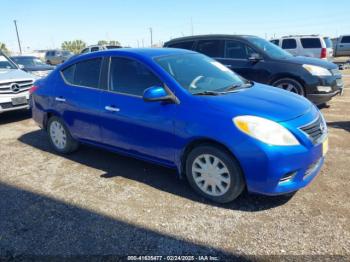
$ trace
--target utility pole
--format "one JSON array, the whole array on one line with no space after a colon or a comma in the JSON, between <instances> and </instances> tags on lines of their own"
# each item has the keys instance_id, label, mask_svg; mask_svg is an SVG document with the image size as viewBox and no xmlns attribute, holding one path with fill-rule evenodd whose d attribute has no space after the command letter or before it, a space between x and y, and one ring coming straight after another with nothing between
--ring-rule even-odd
<instances>
[{"instance_id":1,"label":"utility pole","mask_svg":"<svg viewBox=\"0 0 350 262\"><path fill-rule=\"evenodd\" d=\"M153 46L153 31L152 27L149 28L150 32L150 35L151 47Z\"/></svg>"},{"instance_id":2,"label":"utility pole","mask_svg":"<svg viewBox=\"0 0 350 262\"><path fill-rule=\"evenodd\" d=\"M14 22L15 26L17 37L19 48L21 56L22 55L22 51L20 41L19 35L17 27L17 22L15 19Z\"/></svg>"},{"instance_id":3,"label":"utility pole","mask_svg":"<svg viewBox=\"0 0 350 262\"><path fill-rule=\"evenodd\" d=\"M190 21L191 23L191 35L193 36L194 33L193 24L192 16Z\"/></svg>"}]
</instances>

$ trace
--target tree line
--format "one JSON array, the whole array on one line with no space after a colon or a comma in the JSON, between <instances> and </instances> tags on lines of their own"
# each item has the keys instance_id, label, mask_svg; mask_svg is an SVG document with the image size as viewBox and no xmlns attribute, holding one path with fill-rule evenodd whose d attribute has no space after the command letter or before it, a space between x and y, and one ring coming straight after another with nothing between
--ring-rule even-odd
<instances>
[{"instance_id":1,"label":"tree line","mask_svg":"<svg viewBox=\"0 0 350 262\"><path fill-rule=\"evenodd\" d=\"M87 46L87 45L84 41L80 40L74 40L72 41L65 41L61 44L61 48L64 50L70 51L76 54L81 53L79 52ZM115 40L110 41L104 40L99 40L97 44L100 45L109 45L120 46L120 42Z\"/></svg>"}]
</instances>

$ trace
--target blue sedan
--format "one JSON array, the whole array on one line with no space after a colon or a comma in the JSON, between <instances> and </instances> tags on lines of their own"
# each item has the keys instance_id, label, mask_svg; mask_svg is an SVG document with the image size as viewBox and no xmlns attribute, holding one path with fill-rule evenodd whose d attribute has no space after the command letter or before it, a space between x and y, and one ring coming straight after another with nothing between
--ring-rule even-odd
<instances>
[{"instance_id":1,"label":"blue sedan","mask_svg":"<svg viewBox=\"0 0 350 262\"><path fill-rule=\"evenodd\" d=\"M177 49L120 49L92 53L75 57L57 68L47 77L37 81L31 89L31 106L34 120L47 131L50 143L58 153L67 154L77 150L80 143L96 146L168 167L177 169L179 176L187 179L189 183L198 193L215 202L224 203L232 201L240 195L245 188L251 192L269 195L291 193L309 184L319 172L328 148L326 123L321 113L312 103L300 96L274 87L247 81L218 62L204 55L195 52Z\"/></svg>"}]
</instances>

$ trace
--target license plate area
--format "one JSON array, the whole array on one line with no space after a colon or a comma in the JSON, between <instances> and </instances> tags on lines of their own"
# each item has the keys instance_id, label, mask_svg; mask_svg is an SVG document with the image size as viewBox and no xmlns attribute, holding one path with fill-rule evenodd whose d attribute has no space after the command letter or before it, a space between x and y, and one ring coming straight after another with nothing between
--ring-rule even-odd
<instances>
[{"instance_id":1,"label":"license plate area","mask_svg":"<svg viewBox=\"0 0 350 262\"><path fill-rule=\"evenodd\" d=\"M327 137L322 144L322 154L324 157L327 153L329 148L328 139Z\"/></svg>"},{"instance_id":2,"label":"license plate area","mask_svg":"<svg viewBox=\"0 0 350 262\"><path fill-rule=\"evenodd\" d=\"M27 104L28 103L26 98L25 96L23 97L16 97L11 99L12 105L14 106Z\"/></svg>"}]
</instances>

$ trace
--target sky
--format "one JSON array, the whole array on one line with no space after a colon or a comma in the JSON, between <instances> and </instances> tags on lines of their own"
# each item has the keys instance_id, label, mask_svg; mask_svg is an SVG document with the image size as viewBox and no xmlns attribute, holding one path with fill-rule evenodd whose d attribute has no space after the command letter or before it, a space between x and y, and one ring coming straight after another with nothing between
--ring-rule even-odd
<instances>
[{"instance_id":1,"label":"sky","mask_svg":"<svg viewBox=\"0 0 350 262\"><path fill-rule=\"evenodd\" d=\"M269 38L292 34L320 34L333 37L350 33L350 0L333 1L329 0L289 0L244 0L171 0L105 0L101 1L79 0L0 0L0 6L1 13L0 20L0 42L4 43L12 51L18 51L16 33L13 20L17 21L22 47L25 50L56 48L60 47L62 42L71 40L80 39L89 45L96 44L98 40L117 40L124 46L138 47L150 45L150 27L153 32L153 43L164 42L172 38L191 35L219 33L230 34L249 34Z\"/></svg>"}]
</instances>

